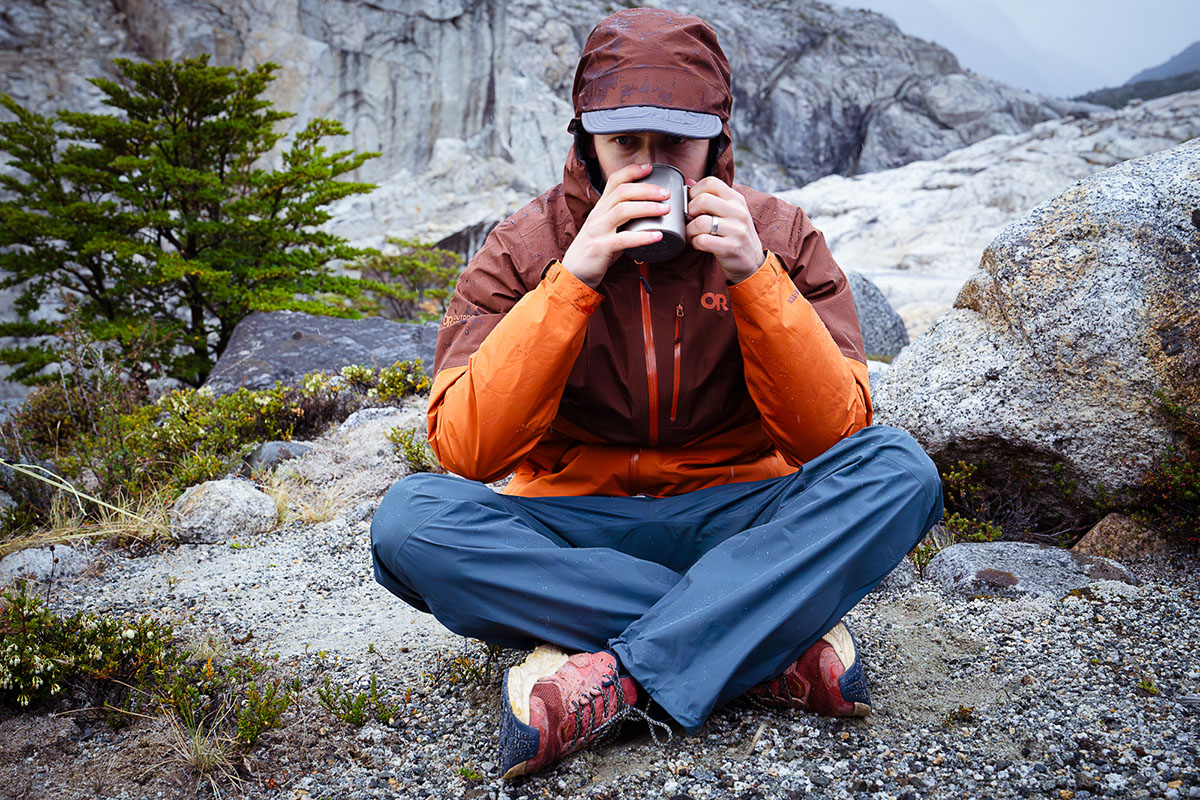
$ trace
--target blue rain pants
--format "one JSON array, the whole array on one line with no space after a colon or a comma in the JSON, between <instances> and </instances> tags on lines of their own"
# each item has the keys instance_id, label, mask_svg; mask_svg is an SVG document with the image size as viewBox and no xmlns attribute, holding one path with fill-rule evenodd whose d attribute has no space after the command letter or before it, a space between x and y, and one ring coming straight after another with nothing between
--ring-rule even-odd
<instances>
[{"instance_id":1,"label":"blue rain pants","mask_svg":"<svg viewBox=\"0 0 1200 800\"><path fill-rule=\"evenodd\" d=\"M459 634L503 646L527 648L546 641L572 651L613 650L624 668L687 732L697 731L711 712L784 669L833 626L906 556L943 514L941 485L935 465L909 435L892 427L872 426L848 437L791 476L719 486L672 497L525 497L501 495L482 484L447 475L416 474L396 482L382 501L371 526L375 577L382 586Z\"/></svg>"}]
</instances>

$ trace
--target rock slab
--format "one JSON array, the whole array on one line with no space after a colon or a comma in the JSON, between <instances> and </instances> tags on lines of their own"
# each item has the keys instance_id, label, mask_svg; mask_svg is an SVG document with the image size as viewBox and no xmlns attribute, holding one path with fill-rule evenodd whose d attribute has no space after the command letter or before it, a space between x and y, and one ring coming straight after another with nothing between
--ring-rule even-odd
<instances>
[{"instance_id":1,"label":"rock slab","mask_svg":"<svg viewBox=\"0 0 1200 800\"><path fill-rule=\"evenodd\" d=\"M20 578L41 582L53 578L74 577L84 572L92 561L86 551L77 549L68 545L57 545L52 548L48 547L30 548L13 553L0 560L0 587Z\"/></svg>"},{"instance_id":2,"label":"rock slab","mask_svg":"<svg viewBox=\"0 0 1200 800\"><path fill-rule=\"evenodd\" d=\"M872 388L877 421L909 430L941 467L959 460L987 464L995 486L1025 486L1032 503L1081 527L1089 527L1100 516L1088 502L1103 492L1121 499L1136 489L1151 462L1179 439L1174 420L1163 411L1162 400L1200 416L1200 139L1124 163L1083 180L1002 231L984 253L980 267L959 293L954 309L905 350Z\"/></svg>"},{"instance_id":3,"label":"rock slab","mask_svg":"<svg viewBox=\"0 0 1200 800\"><path fill-rule=\"evenodd\" d=\"M186 543L220 543L239 535L251 535L265 533L273 529L278 521L278 513L274 500L259 490L249 481L233 479L206 482L190 488L177 500L170 517L170 531L177 540Z\"/></svg>"},{"instance_id":4,"label":"rock slab","mask_svg":"<svg viewBox=\"0 0 1200 800\"><path fill-rule=\"evenodd\" d=\"M434 323L422 324L396 322L377 317L346 319L286 311L251 313L237 325L225 351L205 383L217 395L227 394L240 388L267 389L276 383L295 384L306 374L316 371L333 373L348 365L387 367L398 361L421 359L427 371L432 372L438 325Z\"/></svg>"},{"instance_id":5,"label":"rock slab","mask_svg":"<svg viewBox=\"0 0 1200 800\"><path fill-rule=\"evenodd\" d=\"M1070 592L1101 580L1117 581L1132 584L1137 581L1123 565L1106 558L1087 555L1051 546L1012 542L960 543L943 549L925 566L924 577L938 582L947 593L965 596L1032 597L1064 597Z\"/></svg>"},{"instance_id":6,"label":"rock slab","mask_svg":"<svg viewBox=\"0 0 1200 800\"><path fill-rule=\"evenodd\" d=\"M1119 513L1111 513L1105 517L1072 547L1073 552L1110 558L1120 561L1128 561L1152 555L1166 554L1173 549L1173 543L1160 534Z\"/></svg>"}]
</instances>

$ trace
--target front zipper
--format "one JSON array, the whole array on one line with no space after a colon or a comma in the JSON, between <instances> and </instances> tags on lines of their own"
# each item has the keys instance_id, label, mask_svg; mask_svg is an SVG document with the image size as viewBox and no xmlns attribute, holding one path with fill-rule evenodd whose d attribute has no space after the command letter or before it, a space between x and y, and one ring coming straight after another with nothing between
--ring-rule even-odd
<instances>
[{"instance_id":1,"label":"front zipper","mask_svg":"<svg viewBox=\"0 0 1200 800\"><path fill-rule=\"evenodd\" d=\"M680 381L681 350L682 332L682 322L684 315L684 309L682 304L677 304L675 311L673 362L673 386L671 407L669 420L672 424L676 421L678 404Z\"/></svg>"},{"instance_id":2,"label":"front zipper","mask_svg":"<svg viewBox=\"0 0 1200 800\"><path fill-rule=\"evenodd\" d=\"M648 269L646 263L638 262L640 272L642 321L643 327L645 360L648 385L649 416L648 445L655 446L658 440L658 419L659 407L657 370L650 300L651 289L648 280Z\"/></svg>"}]
</instances>

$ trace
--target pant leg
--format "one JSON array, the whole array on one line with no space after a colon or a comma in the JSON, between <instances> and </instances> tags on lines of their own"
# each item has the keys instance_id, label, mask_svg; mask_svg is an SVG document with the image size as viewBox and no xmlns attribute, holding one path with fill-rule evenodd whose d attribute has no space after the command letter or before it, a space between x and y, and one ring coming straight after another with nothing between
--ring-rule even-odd
<instances>
[{"instance_id":1,"label":"pant leg","mask_svg":"<svg viewBox=\"0 0 1200 800\"><path fill-rule=\"evenodd\" d=\"M688 730L697 729L712 710L764 679L782 671L892 569L941 516L940 482L932 464L911 438L895 429L876 427L860 431L786 478L721 486L671 498L527 498L499 496L483 485L448 476L416 475L398 482L384 499L371 527L376 576L383 585L458 633L515 648L546 640L574 650L594 651L611 645L632 675Z\"/></svg>"},{"instance_id":2,"label":"pant leg","mask_svg":"<svg viewBox=\"0 0 1200 800\"><path fill-rule=\"evenodd\" d=\"M447 475L418 474L402 479L389 490L376 513L371 528L375 577L383 586L420 610L431 612L444 626L457 633L504 646L527 647L544 640L577 651L599 651L681 579L681 573L657 561L690 564L698 555L672 542L674 531L653 521L653 501L647 498L578 497L560 498L524 498L503 496L478 483ZM624 545L630 552L621 552L608 544ZM657 553L658 561L643 556Z\"/></svg>"},{"instance_id":3,"label":"pant leg","mask_svg":"<svg viewBox=\"0 0 1200 800\"><path fill-rule=\"evenodd\" d=\"M743 509L753 507L759 521L710 548L667 593L609 644L624 666L681 725L694 732L712 711L761 681L780 673L858 602L916 545L942 514L941 484L934 465L910 436L895 429L877 425L850 436L788 478L720 489L744 488ZM690 496L662 502L687 505Z\"/></svg>"}]
</instances>

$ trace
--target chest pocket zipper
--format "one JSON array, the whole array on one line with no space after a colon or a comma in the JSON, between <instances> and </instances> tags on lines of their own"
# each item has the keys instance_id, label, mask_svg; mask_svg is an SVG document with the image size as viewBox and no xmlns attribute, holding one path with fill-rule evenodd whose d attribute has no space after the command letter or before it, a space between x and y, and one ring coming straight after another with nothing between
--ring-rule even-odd
<instances>
[{"instance_id":1,"label":"chest pocket zipper","mask_svg":"<svg viewBox=\"0 0 1200 800\"><path fill-rule=\"evenodd\" d=\"M673 355L673 382L672 399L669 420L672 424L676 421L679 396L681 361L682 326L684 314L683 304L677 304L675 312Z\"/></svg>"}]
</instances>

